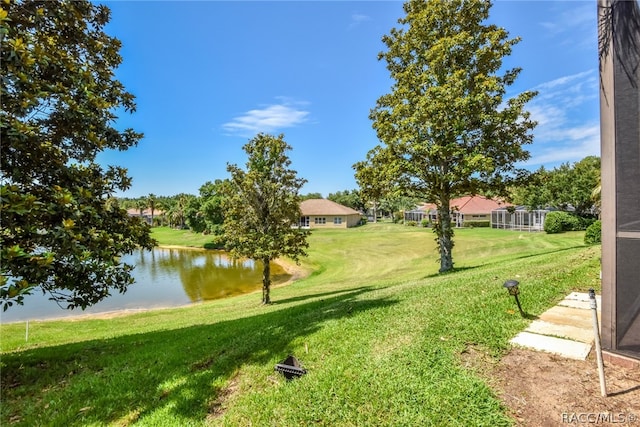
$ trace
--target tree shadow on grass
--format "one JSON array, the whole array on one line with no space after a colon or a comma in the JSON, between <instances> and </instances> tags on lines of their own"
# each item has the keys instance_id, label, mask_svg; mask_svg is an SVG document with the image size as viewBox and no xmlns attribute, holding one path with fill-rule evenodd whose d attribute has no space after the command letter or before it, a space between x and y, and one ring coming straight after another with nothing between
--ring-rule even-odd
<instances>
[{"instance_id":1,"label":"tree shadow on grass","mask_svg":"<svg viewBox=\"0 0 640 427\"><path fill-rule=\"evenodd\" d=\"M306 294L298 296L287 298L274 300L270 305L280 305L312 299L332 296L336 296L340 294L350 294L354 293L367 292L373 289L369 287L360 287L358 288L354 288L342 290L321 293L311 294ZM325 299L321 299L322 302Z\"/></svg>"},{"instance_id":2,"label":"tree shadow on grass","mask_svg":"<svg viewBox=\"0 0 640 427\"><path fill-rule=\"evenodd\" d=\"M441 277L447 275L458 273L469 270L486 267L499 264L504 261L497 260L475 265L460 267L454 267L453 270L441 273L434 273L423 276L421 279L425 279L437 277ZM518 260L523 260L528 258L532 258L551 254L563 252L580 248L586 248L582 245L578 245L554 250L518 256L509 259L508 262L512 262Z\"/></svg>"},{"instance_id":3,"label":"tree shadow on grass","mask_svg":"<svg viewBox=\"0 0 640 427\"><path fill-rule=\"evenodd\" d=\"M68 425L128 423L161 413L177 421L202 421L220 405L219 396L223 394L229 382L246 365L262 365L271 375L274 360L282 359L296 348L292 341L320 330L325 322L392 305L397 301L388 298L372 299L362 297L373 289L361 288L350 291L314 295L328 298L288 307L265 309L264 313L228 321L169 330L157 331L36 349L2 355L2 424L26 425L34 420L53 425ZM303 298L290 298L288 302L298 301Z\"/></svg>"},{"instance_id":4,"label":"tree shadow on grass","mask_svg":"<svg viewBox=\"0 0 640 427\"><path fill-rule=\"evenodd\" d=\"M564 252L581 248L587 248L587 246L583 245L575 245L577 246L572 246L544 252L530 254L519 256L517 256L513 258L514 260L523 259L541 256L551 254Z\"/></svg>"}]
</instances>

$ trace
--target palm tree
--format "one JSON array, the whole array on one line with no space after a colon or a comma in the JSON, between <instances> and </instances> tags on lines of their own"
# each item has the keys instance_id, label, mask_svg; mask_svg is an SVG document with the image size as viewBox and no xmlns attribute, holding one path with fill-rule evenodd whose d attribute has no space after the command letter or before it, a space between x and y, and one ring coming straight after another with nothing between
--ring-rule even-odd
<instances>
[{"instance_id":1,"label":"palm tree","mask_svg":"<svg viewBox=\"0 0 640 427\"><path fill-rule=\"evenodd\" d=\"M154 213L156 206L156 196L152 193L150 193L147 197L147 203L151 213L151 225L153 226Z\"/></svg>"},{"instance_id":2,"label":"palm tree","mask_svg":"<svg viewBox=\"0 0 640 427\"><path fill-rule=\"evenodd\" d=\"M172 221L176 221L173 223L180 223L180 229L184 228L185 210L189 200L189 196L183 193L176 196L177 201L172 207L170 213L170 217Z\"/></svg>"},{"instance_id":3,"label":"palm tree","mask_svg":"<svg viewBox=\"0 0 640 427\"><path fill-rule=\"evenodd\" d=\"M136 201L136 207L139 211L139 215L142 220L143 216L144 210L148 207L146 198L142 197Z\"/></svg>"},{"instance_id":4,"label":"palm tree","mask_svg":"<svg viewBox=\"0 0 640 427\"><path fill-rule=\"evenodd\" d=\"M166 215L167 207L166 202L162 200L156 200L155 204L155 208L158 209L159 213L159 224L162 226L166 225L165 224Z\"/></svg>"}]
</instances>

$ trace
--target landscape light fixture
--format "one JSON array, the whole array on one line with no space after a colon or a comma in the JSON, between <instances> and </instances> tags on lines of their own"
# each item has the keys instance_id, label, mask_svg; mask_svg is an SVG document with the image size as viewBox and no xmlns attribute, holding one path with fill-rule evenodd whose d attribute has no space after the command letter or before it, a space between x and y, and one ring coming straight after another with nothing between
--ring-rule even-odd
<instances>
[{"instance_id":1,"label":"landscape light fixture","mask_svg":"<svg viewBox=\"0 0 640 427\"><path fill-rule=\"evenodd\" d=\"M274 370L283 374L287 380L299 377L307 373L306 369L302 368L299 362L295 356L289 355L286 359L279 363L275 366Z\"/></svg>"},{"instance_id":2,"label":"landscape light fixture","mask_svg":"<svg viewBox=\"0 0 640 427\"><path fill-rule=\"evenodd\" d=\"M509 294L510 295L514 296L516 302L519 310L522 317L525 317L525 314L522 309L518 297L520 291L519 290L519 282L515 280L508 280L504 283L503 287L504 287L508 290Z\"/></svg>"}]
</instances>

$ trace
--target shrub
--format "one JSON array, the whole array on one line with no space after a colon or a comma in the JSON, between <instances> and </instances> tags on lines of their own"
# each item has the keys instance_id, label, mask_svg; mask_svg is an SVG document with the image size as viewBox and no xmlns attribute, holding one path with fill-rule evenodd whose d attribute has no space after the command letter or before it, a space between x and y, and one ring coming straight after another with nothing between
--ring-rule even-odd
<instances>
[{"instance_id":1,"label":"shrub","mask_svg":"<svg viewBox=\"0 0 640 427\"><path fill-rule=\"evenodd\" d=\"M424 218L426 219L422 219L421 222L422 227L429 227L431 224L429 220L429 219Z\"/></svg>"},{"instance_id":2,"label":"shrub","mask_svg":"<svg viewBox=\"0 0 640 427\"><path fill-rule=\"evenodd\" d=\"M225 243L225 241L222 235L214 235L211 241L211 242L206 243L203 245L205 249L224 249Z\"/></svg>"},{"instance_id":3,"label":"shrub","mask_svg":"<svg viewBox=\"0 0 640 427\"><path fill-rule=\"evenodd\" d=\"M398 211L400 212L394 212L393 217L393 222L396 223L402 222L404 219L404 212Z\"/></svg>"},{"instance_id":4,"label":"shrub","mask_svg":"<svg viewBox=\"0 0 640 427\"><path fill-rule=\"evenodd\" d=\"M588 217L590 218L584 217L579 217L581 226L581 229L585 230L597 220L596 218Z\"/></svg>"},{"instance_id":5,"label":"shrub","mask_svg":"<svg viewBox=\"0 0 640 427\"><path fill-rule=\"evenodd\" d=\"M568 231L574 231L583 229L582 222L580 218L567 212L561 211L555 211L547 214L545 219L544 230L549 234L553 234Z\"/></svg>"},{"instance_id":6,"label":"shrub","mask_svg":"<svg viewBox=\"0 0 640 427\"><path fill-rule=\"evenodd\" d=\"M563 231L572 231L583 230L581 218L577 216L566 212L563 212L564 215L562 215Z\"/></svg>"},{"instance_id":7,"label":"shrub","mask_svg":"<svg viewBox=\"0 0 640 427\"><path fill-rule=\"evenodd\" d=\"M415 221L407 221L406 224L408 226L413 226L413 227L417 226L417 222Z\"/></svg>"},{"instance_id":8,"label":"shrub","mask_svg":"<svg viewBox=\"0 0 640 427\"><path fill-rule=\"evenodd\" d=\"M490 221L488 220L465 220L463 224L464 228L486 227L490 227Z\"/></svg>"},{"instance_id":9,"label":"shrub","mask_svg":"<svg viewBox=\"0 0 640 427\"><path fill-rule=\"evenodd\" d=\"M544 231L549 234L554 234L559 233L563 231L562 221L560 215L563 212L549 212L546 216L544 223Z\"/></svg>"},{"instance_id":10,"label":"shrub","mask_svg":"<svg viewBox=\"0 0 640 427\"><path fill-rule=\"evenodd\" d=\"M589 245L601 243L601 220L597 220L587 227L584 238L584 242Z\"/></svg>"}]
</instances>

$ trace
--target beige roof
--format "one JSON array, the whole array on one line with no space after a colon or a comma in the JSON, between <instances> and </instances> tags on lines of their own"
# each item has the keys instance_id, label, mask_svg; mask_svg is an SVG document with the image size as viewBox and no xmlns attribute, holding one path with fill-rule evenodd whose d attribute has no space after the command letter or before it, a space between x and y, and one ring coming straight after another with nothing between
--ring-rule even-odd
<instances>
[{"instance_id":1,"label":"beige roof","mask_svg":"<svg viewBox=\"0 0 640 427\"><path fill-rule=\"evenodd\" d=\"M314 215L360 215L360 212L326 199L309 199L302 202L300 205L301 212L303 216Z\"/></svg>"}]
</instances>

